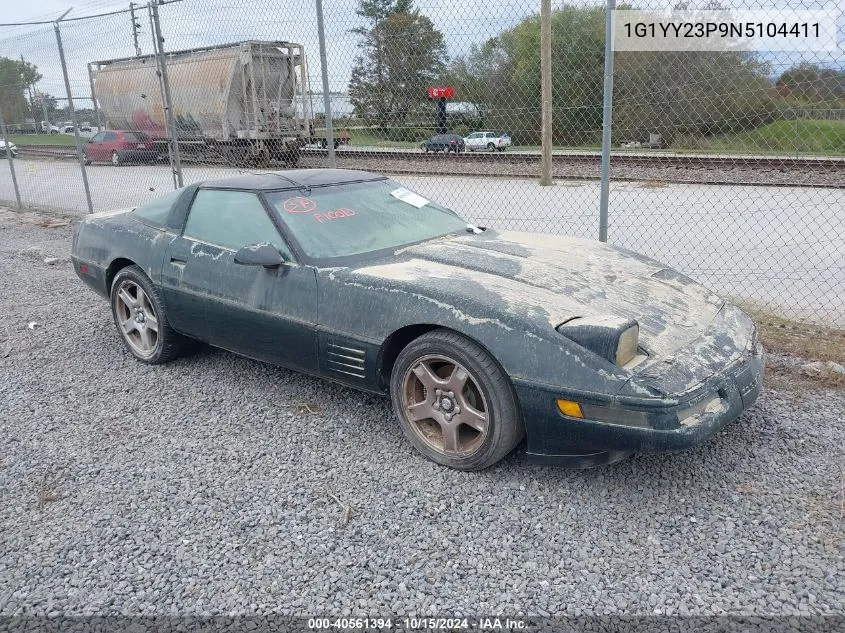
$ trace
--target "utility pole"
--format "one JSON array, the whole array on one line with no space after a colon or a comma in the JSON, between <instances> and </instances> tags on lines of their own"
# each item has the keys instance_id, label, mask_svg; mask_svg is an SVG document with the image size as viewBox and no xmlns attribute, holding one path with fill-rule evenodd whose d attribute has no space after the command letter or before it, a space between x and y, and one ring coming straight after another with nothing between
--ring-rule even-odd
<instances>
[{"instance_id":1,"label":"utility pole","mask_svg":"<svg viewBox=\"0 0 845 633\"><path fill-rule=\"evenodd\" d=\"M553 184L552 177L552 101L551 48L552 43L551 32L551 0L541 0L541 21L540 36L541 58L541 117L542 121L541 132L541 169L540 186L549 186Z\"/></svg>"},{"instance_id":2,"label":"utility pole","mask_svg":"<svg viewBox=\"0 0 845 633\"><path fill-rule=\"evenodd\" d=\"M85 159L81 141L79 134L79 124L76 117L72 94L63 47L60 28L60 22L72 9L68 9L63 15L54 22L54 27L59 54L67 96L68 106L73 126L76 150L81 172L86 199L89 213L93 213L93 205L85 163Z\"/></svg>"},{"instance_id":3,"label":"utility pole","mask_svg":"<svg viewBox=\"0 0 845 633\"><path fill-rule=\"evenodd\" d=\"M46 102L46 96L44 92L39 92L42 109L44 120L46 124L46 130L44 130L48 135L51 134L51 126L48 115L47 111ZM39 130L42 126L38 126Z\"/></svg>"},{"instance_id":4,"label":"utility pole","mask_svg":"<svg viewBox=\"0 0 845 633\"><path fill-rule=\"evenodd\" d=\"M33 96L33 88L32 84L27 84L26 88L29 100L29 113L34 121L35 115L35 104ZM26 63L23 53L21 57L22 66ZM38 126L36 126L36 133L38 130Z\"/></svg>"},{"instance_id":5,"label":"utility pole","mask_svg":"<svg viewBox=\"0 0 845 633\"><path fill-rule=\"evenodd\" d=\"M4 118L2 114L2 109L0 109L0 133L2 133L5 145L5 152L8 162L12 180L13 186L15 193L17 208L22 208L20 193L16 176L11 146L12 144L11 140L8 136Z\"/></svg>"},{"instance_id":6,"label":"utility pole","mask_svg":"<svg viewBox=\"0 0 845 633\"><path fill-rule=\"evenodd\" d=\"M141 56L142 53L139 44L139 31L142 25L136 20L135 9L136 4L133 2L129 3L130 10L130 14L132 25L132 29L135 52L136 56Z\"/></svg>"},{"instance_id":7,"label":"utility pole","mask_svg":"<svg viewBox=\"0 0 845 633\"><path fill-rule=\"evenodd\" d=\"M329 85L327 66L327 59L323 15L322 0L316 0L317 21L320 57L325 115L326 135L326 139L328 154L328 162L329 168L336 169L336 163L333 128L333 123L331 109L331 99Z\"/></svg>"},{"instance_id":8,"label":"utility pole","mask_svg":"<svg viewBox=\"0 0 845 633\"><path fill-rule=\"evenodd\" d=\"M159 73L164 96L165 120L168 137L168 143L170 150L171 164L175 181L175 189L184 187L177 133L173 111L173 105L167 69L166 59L163 49L164 38L162 35L157 4L157 0L151 0L148 5L150 10L153 24L155 46Z\"/></svg>"}]
</instances>

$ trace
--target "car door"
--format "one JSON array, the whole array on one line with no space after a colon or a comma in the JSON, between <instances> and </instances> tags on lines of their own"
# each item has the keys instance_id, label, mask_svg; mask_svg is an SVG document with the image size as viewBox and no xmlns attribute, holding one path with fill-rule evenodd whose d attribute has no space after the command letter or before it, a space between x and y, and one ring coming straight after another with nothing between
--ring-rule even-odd
<instances>
[{"instance_id":1,"label":"car door","mask_svg":"<svg viewBox=\"0 0 845 633\"><path fill-rule=\"evenodd\" d=\"M92 137L88 144L85 147L85 152L89 161L99 161L103 160L102 151L102 143L105 136L105 132L100 132Z\"/></svg>"},{"instance_id":2,"label":"car door","mask_svg":"<svg viewBox=\"0 0 845 633\"><path fill-rule=\"evenodd\" d=\"M317 369L316 314L316 274L312 267L297 264L291 252L258 196L254 192L208 189L200 189L193 200L182 235L171 244L164 262L170 284L171 301L175 297L180 323L195 317L202 322L187 326L202 330L196 336L216 346L254 358L307 371ZM240 247L270 242L289 262L275 269L235 263L235 253Z\"/></svg>"},{"instance_id":3,"label":"car door","mask_svg":"<svg viewBox=\"0 0 845 633\"><path fill-rule=\"evenodd\" d=\"M475 150L478 146L478 139L480 135L477 131L473 133L469 134L465 142L467 150Z\"/></svg>"},{"instance_id":4,"label":"car door","mask_svg":"<svg viewBox=\"0 0 845 633\"><path fill-rule=\"evenodd\" d=\"M112 153L118 149L119 141L119 137L117 133L113 131L106 131L100 144L98 149L100 156L99 160L107 161L111 160Z\"/></svg>"}]
</instances>

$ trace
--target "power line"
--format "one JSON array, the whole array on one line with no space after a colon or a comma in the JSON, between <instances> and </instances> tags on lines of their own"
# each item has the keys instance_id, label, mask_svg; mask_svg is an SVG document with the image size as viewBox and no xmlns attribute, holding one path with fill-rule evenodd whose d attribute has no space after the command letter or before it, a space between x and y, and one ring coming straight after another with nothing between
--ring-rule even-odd
<instances>
[{"instance_id":1,"label":"power line","mask_svg":"<svg viewBox=\"0 0 845 633\"><path fill-rule=\"evenodd\" d=\"M61 19L62 22L68 22L85 20L122 14L130 13L134 10L133 6L129 8L102 13ZM42 20L35 21L12 23L0 23L0 27L28 26L33 25L52 25L56 20ZM162 6L183 1L184 0L160 0L155 4Z\"/></svg>"}]
</instances>

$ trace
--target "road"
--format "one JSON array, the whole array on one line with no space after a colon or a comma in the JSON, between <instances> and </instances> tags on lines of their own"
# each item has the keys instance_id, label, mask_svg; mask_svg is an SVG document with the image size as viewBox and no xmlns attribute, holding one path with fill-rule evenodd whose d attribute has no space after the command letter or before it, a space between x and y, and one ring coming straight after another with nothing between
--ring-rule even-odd
<instances>
[{"instance_id":1,"label":"road","mask_svg":"<svg viewBox=\"0 0 845 633\"><path fill-rule=\"evenodd\" d=\"M648 182L612 182L608 241L657 258L722 293L757 302L786 316L810 319L842 326L845 320L845 190L801 187L671 184ZM396 178L424 195L453 208L468 219L492 227L597 237L599 185L597 181L565 181L552 188L541 188L531 180L517 179L403 175ZM16 169L23 199L30 205L82 215L87 207L77 164L73 162L17 159ZM117 168L95 164L87 169L96 210L133 206L169 191L173 185L168 166L141 166ZM236 169L221 167L185 167L185 183L231 175ZM7 171L0 180L0 200L15 200Z\"/></svg>"}]
</instances>

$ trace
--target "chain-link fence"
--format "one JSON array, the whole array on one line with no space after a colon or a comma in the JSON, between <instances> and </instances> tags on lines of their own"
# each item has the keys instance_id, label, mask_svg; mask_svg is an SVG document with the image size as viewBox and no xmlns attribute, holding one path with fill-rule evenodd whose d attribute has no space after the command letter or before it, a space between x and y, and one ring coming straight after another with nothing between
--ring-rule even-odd
<instances>
[{"instance_id":1,"label":"chain-link fence","mask_svg":"<svg viewBox=\"0 0 845 633\"><path fill-rule=\"evenodd\" d=\"M335 166L385 172L480 224L497 228L599 237L602 195L601 162L606 96L606 0L552 2L547 19L541 17L541 0L440 2L432 0L340 0L325 3L320 21L316 0L182 0L126 6L97 17L68 17L57 23L0 26L0 105L16 155L0 180L0 200L25 206L84 213L90 209L75 144L80 143L93 211L132 206L183 184L249 170ZM840 49L826 52L617 52L613 55L611 129L606 223L607 241L654 257L725 294L788 317L845 326L845 56L840 18ZM554 186L540 186L543 106L541 24L550 24L550 165ZM730 10L756 10L764 18L785 10L819 9L812 0L739 0ZM643 0L630 7L645 12L666 7L662 0ZM57 31L64 51L69 96L59 54ZM323 25L325 57L321 57L319 24Z\"/></svg>"}]
</instances>

